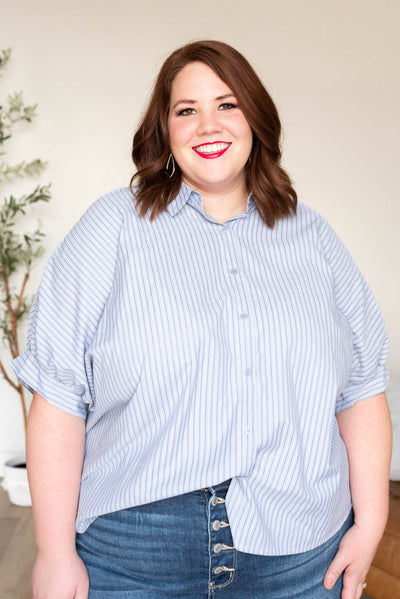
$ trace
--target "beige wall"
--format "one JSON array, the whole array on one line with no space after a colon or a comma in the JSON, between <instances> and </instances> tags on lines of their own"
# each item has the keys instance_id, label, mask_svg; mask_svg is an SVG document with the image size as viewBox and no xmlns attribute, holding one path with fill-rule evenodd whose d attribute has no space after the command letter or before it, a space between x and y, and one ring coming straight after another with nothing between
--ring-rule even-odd
<instances>
[{"instance_id":1,"label":"beige wall","mask_svg":"<svg viewBox=\"0 0 400 599\"><path fill-rule=\"evenodd\" d=\"M61 2L53 0L17 0L3 3L0 9L0 47L13 47L13 60L0 86L1 99L7 91L24 90L26 100L39 103L39 116L32 127L20 127L8 157L18 160L39 156L49 161L48 173L42 179L53 181L53 202L40 211L49 254L89 204L108 189L128 184L132 168L129 159L131 136L156 72L169 52L186 41L206 37L222 39L241 50L257 70L278 105L285 130L285 164L295 183L300 200L322 212L346 243L374 291L382 309L391 340L390 369L400 375L399 276L399 127L400 85L398 75L400 2L396 0L249 0L240 4L229 0L204 0L194 3L183 0L159 0L155 2L84 0ZM0 458L23 448L23 434L14 396L3 383L0 390ZM34 279L38 280L43 264L35 270Z\"/></svg>"}]
</instances>

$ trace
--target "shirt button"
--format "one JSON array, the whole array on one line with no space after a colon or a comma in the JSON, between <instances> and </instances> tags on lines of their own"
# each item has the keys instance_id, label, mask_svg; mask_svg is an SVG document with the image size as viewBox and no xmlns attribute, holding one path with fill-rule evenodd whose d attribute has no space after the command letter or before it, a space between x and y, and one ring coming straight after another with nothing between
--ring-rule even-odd
<instances>
[{"instance_id":1,"label":"shirt button","mask_svg":"<svg viewBox=\"0 0 400 599\"><path fill-rule=\"evenodd\" d=\"M250 435L252 432L252 428L251 426L247 426L245 430L246 430L246 434Z\"/></svg>"},{"instance_id":2,"label":"shirt button","mask_svg":"<svg viewBox=\"0 0 400 599\"><path fill-rule=\"evenodd\" d=\"M220 543L216 543L213 548L213 552L216 553L220 553L223 548L222 544Z\"/></svg>"},{"instance_id":3,"label":"shirt button","mask_svg":"<svg viewBox=\"0 0 400 599\"><path fill-rule=\"evenodd\" d=\"M215 531L219 531L221 527L221 522L219 520L215 520L212 525L213 530Z\"/></svg>"},{"instance_id":4,"label":"shirt button","mask_svg":"<svg viewBox=\"0 0 400 599\"><path fill-rule=\"evenodd\" d=\"M230 272L230 274L236 275L238 272L239 271L235 268L231 268L229 272Z\"/></svg>"},{"instance_id":5,"label":"shirt button","mask_svg":"<svg viewBox=\"0 0 400 599\"><path fill-rule=\"evenodd\" d=\"M252 368L246 368L244 372L246 376L250 376L252 373Z\"/></svg>"},{"instance_id":6,"label":"shirt button","mask_svg":"<svg viewBox=\"0 0 400 599\"><path fill-rule=\"evenodd\" d=\"M249 315L246 313L241 313L240 315L240 319L244 320L248 318Z\"/></svg>"}]
</instances>

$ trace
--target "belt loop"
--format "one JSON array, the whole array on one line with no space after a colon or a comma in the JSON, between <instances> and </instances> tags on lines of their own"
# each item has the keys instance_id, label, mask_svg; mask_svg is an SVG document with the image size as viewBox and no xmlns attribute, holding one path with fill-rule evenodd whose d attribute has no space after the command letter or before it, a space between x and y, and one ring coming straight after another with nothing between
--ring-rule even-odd
<instances>
[{"instance_id":1,"label":"belt loop","mask_svg":"<svg viewBox=\"0 0 400 599\"><path fill-rule=\"evenodd\" d=\"M231 479L229 479L225 481L214 486L210 486L209 489L212 494L214 494L223 489L227 491L229 488L231 481Z\"/></svg>"}]
</instances>

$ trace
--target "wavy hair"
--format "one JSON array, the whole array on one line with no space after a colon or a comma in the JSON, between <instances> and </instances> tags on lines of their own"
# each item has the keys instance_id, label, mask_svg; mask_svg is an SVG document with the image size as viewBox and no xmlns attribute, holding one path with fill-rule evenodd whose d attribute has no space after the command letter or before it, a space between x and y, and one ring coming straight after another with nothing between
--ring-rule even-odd
<instances>
[{"instance_id":1,"label":"wavy hair","mask_svg":"<svg viewBox=\"0 0 400 599\"><path fill-rule=\"evenodd\" d=\"M248 61L234 48L222 42L211 40L203 40L186 44L172 53L164 62L154 86L148 105L133 139L132 158L137 170L131 179L130 186L137 185L135 193L140 216L144 216L151 209L151 220L165 210L167 206L178 194L182 180L180 168L177 164L174 176L170 177L165 171L170 150L168 128L167 124L172 86L175 77L187 64L199 61L209 66L229 87L237 99L240 107L253 132L253 143L251 152L245 167L247 188L252 192L256 207L261 217L267 225L272 228L278 219L286 217L296 212L297 196L289 176L280 164L282 154L280 145L281 129L279 115L272 99Z\"/></svg>"}]
</instances>

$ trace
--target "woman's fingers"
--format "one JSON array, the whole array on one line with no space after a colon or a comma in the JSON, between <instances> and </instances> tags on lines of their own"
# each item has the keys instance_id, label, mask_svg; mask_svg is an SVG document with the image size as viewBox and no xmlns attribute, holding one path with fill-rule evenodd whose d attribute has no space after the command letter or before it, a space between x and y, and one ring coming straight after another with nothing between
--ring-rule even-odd
<instances>
[{"instance_id":1,"label":"woman's fingers","mask_svg":"<svg viewBox=\"0 0 400 599\"><path fill-rule=\"evenodd\" d=\"M348 565L348 561L339 546L339 549L335 557L331 563L325 575L324 580L324 585L328 590L332 589L335 584L342 573Z\"/></svg>"},{"instance_id":2,"label":"woman's fingers","mask_svg":"<svg viewBox=\"0 0 400 599\"><path fill-rule=\"evenodd\" d=\"M341 599L360 599L363 591L363 585L375 552L371 538L354 524L343 537L336 555L329 566L324 578L324 585L327 589L331 590L343 572L343 587Z\"/></svg>"}]
</instances>

